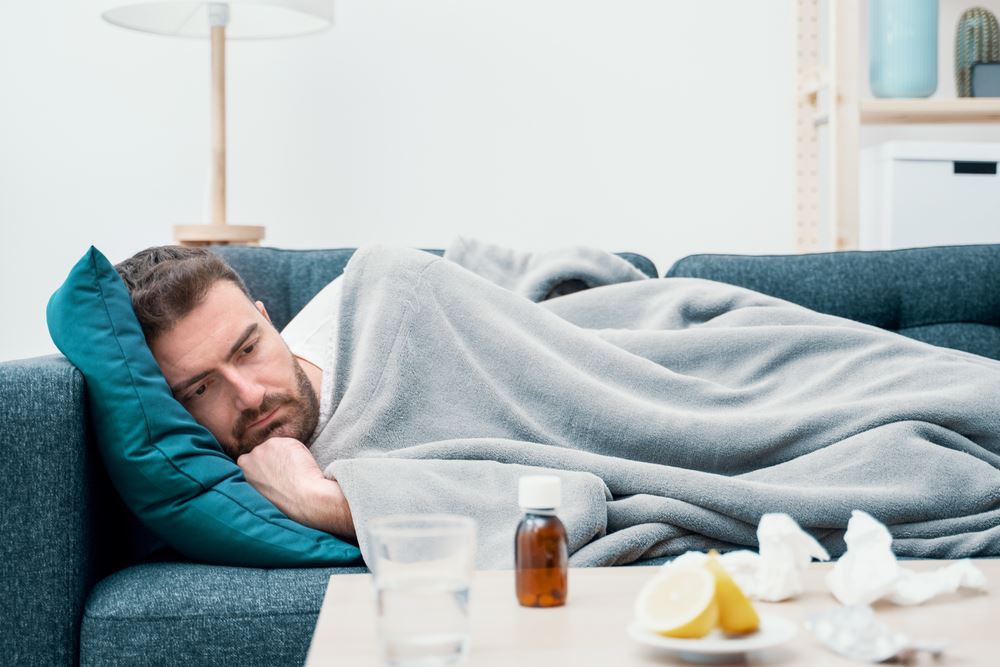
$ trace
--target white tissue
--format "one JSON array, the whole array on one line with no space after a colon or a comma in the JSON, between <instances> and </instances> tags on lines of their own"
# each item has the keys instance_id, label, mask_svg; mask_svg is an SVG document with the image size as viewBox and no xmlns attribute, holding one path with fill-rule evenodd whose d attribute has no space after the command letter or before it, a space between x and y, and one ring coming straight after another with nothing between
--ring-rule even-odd
<instances>
[{"instance_id":1,"label":"white tissue","mask_svg":"<svg viewBox=\"0 0 1000 667\"><path fill-rule=\"evenodd\" d=\"M781 601L798 595L804 588L802 577L812 558L829 561L829 554L813 537L801 529L787 513L764 514L759 524L757 534L760 552L759 566L754 578L754 590L752 596L765 601Z\"/></svg>"},{"instance_id":2,"label":"white tissue","mask_svg":"<svg viewBox=\"0 0 1000 667\"><path fill-rule=\"evenodd\" d=\"M870 604L888 594L893 588L899 576L899 567L891 548L892 538L886 527L864 512L854 509L844 538L848 548L827 576L827 585L835 597L844 605Z\"/></svg>"},{"instance_id":3,"label":"white tissue","mask_svg":"<svg viewBox=\"0 0 1000 667\"><path fill-rule=\"evenodd\" d=\"M942 594L953 593L964 587L979 590L986 590L986 579L983 573L968 560L964 559L956 562L932 572L917 572L900 567L900 576L888 599L898 605L916 605Z\"/></svg>"},{"instance_id":4,"label":"white tissue","mask_svg":"<svg viewBox=\"0 0 1000 667\"><path fill-rule=\"evenodd\" d=\"M985 576L966 559L931 572L916 572L900 566L891 548L892 537L885 526L863 511L854 510L845 535L847 550L836 563L827 577L827 584L834 597L844 605L870 604L884 597L899 605L914 605L922 603L940 594L957 591L961 587L984 589L986 584Z\"/></svg>"},{"instance_id":5,"label":"white tissue","mask_svg":"<svg viewBox=\"0 0 1000 667\"><path fill-rule=\"evenodd\" d=\"M720 556L720 562L744 593L753 598L765 601L779 601L791 598L803 590L802 575L813 557L828 561L829 556L825 549L811 536L800 528L794 520L786 514L775 513L762 516L757 532L760 554L744 550L725 553ZM690 565L700 565L708 557L703 552L689 551L664 566L667 567Z\"/></svg>"}]
</instances>

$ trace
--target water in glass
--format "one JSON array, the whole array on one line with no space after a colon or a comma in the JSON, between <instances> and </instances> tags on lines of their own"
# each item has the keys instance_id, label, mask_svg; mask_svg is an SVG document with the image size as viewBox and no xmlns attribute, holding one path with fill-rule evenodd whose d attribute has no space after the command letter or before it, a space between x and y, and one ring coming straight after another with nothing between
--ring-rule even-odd
<instances>
[{"instance_id":1,"label":"water in glass","mask_svg":"<svg viewBox=\"0 0 1000 667\"><path fill-rule=\"evenodd\" d=\"M384 660L387 664L400 667L427 667L458 664L468 651L469 624L468 613L468 580L419 577L407 577L383 582L377 591L377 611L380 648Z\"/></svg>"}]
</instances>

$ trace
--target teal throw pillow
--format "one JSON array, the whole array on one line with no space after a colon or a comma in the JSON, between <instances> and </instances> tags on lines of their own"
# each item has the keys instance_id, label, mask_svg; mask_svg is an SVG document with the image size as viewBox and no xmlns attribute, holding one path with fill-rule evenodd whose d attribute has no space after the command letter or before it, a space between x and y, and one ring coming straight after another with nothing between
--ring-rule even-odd
<instances>
[{"instance_id":1,"label":"teal throw pillow","mask_svg":"<svg viewBox=\"0 0 1000 667\"><path fill-rule=\"evenodd\" d=\"M112 481L129 508L162 540L191 559L218 564L263 567L348 565L361 562L358 548L326 533L304 526L288 518L247 482L240 468L224 453L212 434L194 420L173 396L145 340L126 287L111 263L92 246L49 300L47 311L48 328L56 346L84 375L97 444Z\"/></svg>"}]
</instances>

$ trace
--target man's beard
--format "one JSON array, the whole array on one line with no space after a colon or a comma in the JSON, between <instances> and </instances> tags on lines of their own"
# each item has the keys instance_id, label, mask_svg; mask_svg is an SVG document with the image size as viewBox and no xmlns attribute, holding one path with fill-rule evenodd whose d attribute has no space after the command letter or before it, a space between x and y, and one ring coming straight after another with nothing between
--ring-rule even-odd
<instances>
[{"instance_id":1,"label":"man's beard","mask_svg":"<svg viewBox=\"0 0 1000 667\"><path fill-rule=\"evenodd\" d=\"M292 362L297 383L298 397L285 393L267 393L258 409L242 411L232 430L232 435L237 447L234 459L248 452L271 437L287 437L296 439L305 444L317 426L319 414L319 404L312 384L298 362L292 356ZM285 414L275 417L262 429L251 434L247 433L248 427L262 417L281 406L287 406ZM280 428L282 433L275 434Z\"/></svg>"}]
</instances>

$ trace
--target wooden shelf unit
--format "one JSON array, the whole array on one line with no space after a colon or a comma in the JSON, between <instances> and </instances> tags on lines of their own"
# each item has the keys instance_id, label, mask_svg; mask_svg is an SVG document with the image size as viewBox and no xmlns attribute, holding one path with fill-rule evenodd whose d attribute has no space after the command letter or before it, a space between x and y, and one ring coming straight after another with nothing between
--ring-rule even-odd
<instances>
[{"instance_id":1,"label":"wooden shelf unit","mask_svg":"<svg viewBox=\"0 0 1000 667\"><path fill-rule=\"evenodd\" d=\"M860 110L862 123L874 124L885 123L975 123L1000 121L1000 98L958 98L954 99L871 99L862 101Z\"/></svg>"},{"instance_id":2,"label":"wooden shelf unit","mask_svg":"<svg viewBox=\"0 0 1000 667\"><path fill-rule=\"evenodd\" d=\"M863 99L860 62L861 10L867 7L865 0L825 0L826 16L821 18L821 0L796 0L797 63L796 186L796 246L799 252L858 248L860 203L859 193L860 128L864 124L1000 123L1000 98L910 99ZM828 132L826 165L820 158L818 134L825 125ZM822 30L826 32L827 58L824 64L819 51ZM826 207L820 201L820 179L826 179ZM825 212L829 232L821 227Z\"/></svg>"}]
</instances>

